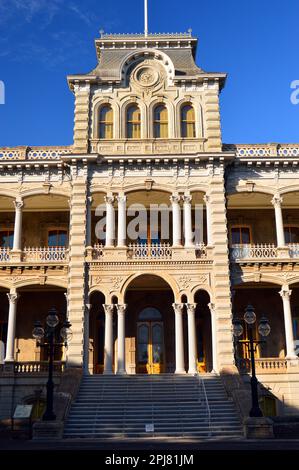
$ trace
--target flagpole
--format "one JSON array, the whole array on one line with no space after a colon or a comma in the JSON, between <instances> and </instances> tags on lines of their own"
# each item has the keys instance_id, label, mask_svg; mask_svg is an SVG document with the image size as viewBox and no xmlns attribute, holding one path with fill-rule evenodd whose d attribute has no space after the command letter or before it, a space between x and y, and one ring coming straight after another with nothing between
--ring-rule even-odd
<instances>
[{"instance_id":1,"label":"flagpole","mask_svg":"<svg viewBox=\"0 0 299 470\"><path fill-rule=\"evenodd\" d=\"M144 30L144 34L146 38L148 35L148 0L144 0Z\"/></svg>"}]
</instances>

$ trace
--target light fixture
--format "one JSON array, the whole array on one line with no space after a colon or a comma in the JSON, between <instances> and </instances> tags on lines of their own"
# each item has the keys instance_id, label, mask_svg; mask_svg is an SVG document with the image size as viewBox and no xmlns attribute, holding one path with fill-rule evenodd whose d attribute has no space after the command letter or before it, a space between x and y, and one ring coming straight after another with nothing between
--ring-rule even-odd
<instances>
[{"instance_id":1,"label":"light fixture","mask_svg":"<svg viewBox=\"0 0 299 470\"><path fill-rule=\"evenodd\" d=\"M46 321L47 325L51 328L55 328L58 324L59 323L59 319L57 313L57 311L55 307L52 307L49 312L48 317L47 315Z\"/></svg>"},{"instance_id":2,"label":"light fixture","mask_svg":"<svg viewBox=\"0 0 299 470\"><path fill-rule=\"evenodd\" d=\"M233 331L233 335L236 337L240 337L243 333L244 329L243 328L242 323L240 319L234 319L233 321L233 325L232 329Z\"/></svg>"},{"instance_id":3,"label":"light fixture","mask_svg":"<svg viewBox=\"0 0 299 470\"><path fill-rule=\"evenodd\" d=\"M269 323L266 317L264 315L259 322L258 331L261 336L265 337L269 335L271 331L271 328Z\"/></svg>"},{"instance_id":4,"label":"light fixture","mask_svg":"<svg viewBox=\"0 0 299 470\"><path fill-rule=\"evenodd\" d=\"M252 305L248 305L246 308L245 312L244 317L245 322L250 325L254 324L256 320L256 315L254 311L254 307Z\"/></svg>"},{"instance_id":5,"label":"light fixture","mask_svg":"<svg viewBox=\"0 0 299 470\"><path fill-rule=\"evenodd\" d=\"M42 329L41 322L39 321L35 321L34 326L32 333L33 337L38 341L40 341L44 336L44 332L45 334L43 327Z\"/></svg>"}]
</instances>

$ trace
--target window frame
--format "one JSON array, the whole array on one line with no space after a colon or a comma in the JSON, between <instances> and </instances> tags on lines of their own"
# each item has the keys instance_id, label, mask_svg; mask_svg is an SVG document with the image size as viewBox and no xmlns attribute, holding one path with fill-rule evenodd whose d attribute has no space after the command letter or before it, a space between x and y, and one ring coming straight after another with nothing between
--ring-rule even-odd
<instances>
[{"instance_id":1,"label":"window frame","mask_svg":"<svg viewBox=\"0 0 299 470\"><path fill-rule=\"evenodd\" d=\"M52 227L47 229L47 247L50 248L68 248L69 244L69 232L67 228L58 227L60 228L54 227ZM49 240L50 232L65 232L66 236L66 244L64 245L49 245Z\"/></svg>"},{"instance_id":2,"label":"window frame","mask_svg":"<svg viewBox=\"0 0 299 470\"><path fill-rule=\"evenodd\" d=\"M251 225L247 224L232 224L234 225L230 225L229 229L230 243L232 245L249 245L253 244L252 233L252 229ZM249 229L249 234L250 242L248 243L233 243L232 236L232 230L236 228L240 229Z\"/></svg>"},{"instance_id":3,"label":"window frame","mask_svg":"<svg viewBox=\"0 0 299 470\"><path fill-rule=\"evenodd\" d=\"M284 235L286 239L286 229L295 228L297 228L299 231L299 224L294 224L290 223L289 224L285 224L283 225ZM284 242L288 245L289 244L291 245L299 243L299 241L297 242L286 242L288 241Z\"/></svg>"},{"instance_id":4,"label":"window frame","mask_svg":"<svg viewBox=\"0 0 299 470\"><path fill-rule=\"evenodd\" d=\"M98 127L97 125L98 131L98 138L101 140L113 140L114 138L114 110L110 103L105 103L100 106L98 110ZM111 111L112 115L112 120L107 121L106 119L104 120L101 119L101 114L102 112L105 108L109 110L108 112ZM106 136L107 129L110 125L111 129L111 137ZM102 125L105 131L105 137L101 137L102 131L101 133Z\"/></svg>"},{"instance_id":5,"label":"window frame","mask_svg":"<svg viewBox=\"0 0 299 470\"><path fill-rule=\"evenodd\" d=\"M196 120L196 114L194 105L191 103L184 103L180 108L180 137L184 139L194 139L197 137ZM194 119L193 120L183 119L183 114L184 108L188 108L187 107L193 110L194 115ZM188 125L192 125L194 131L192 136L188 136ZM184 134L183 130L185 125L186 129L186 135L182 135Z\"/></svg>"},{"instance_id":6,"label":"window frame","mask_svg":"<svg viewBox=\"0 0 299 470\"><path fill-rule=\"evenodd\" d=\"M169 112L168 108L166 104L162 102L155 105L153 109L153 116L152 114L153 120L153 138L156 139L168 139L169 137ZM156 111L158 108L162 108L166 111L167 119L165 120L160 119L156 119ZM165 126L166 132L166 136L161 136L161 131L163 128L163 126ZM159 126L159 132L160 136L156 135L156 126Z\"/></svg>"},{"instance_id":7,"label":"window frame","mask_svg":"<svg viewBox=\"0 0 299 470\"><path fill-rule=\"evenodd\" d=\"M141 110L140 106L136 103L131 103L126 107L125 116L125 133L126 139L133 140L138 140L142 138L142 119ZM135 119L130 120L128 119L129 113L132 108L134 108L139 111L139 116L141 117L137 120L133 120ZM134 128L133 126L137 126L139 136L134 136ZM129 136L129 126L132 126L132 132L132 136ZM136 133L136 128L135 131Z\"/></svg>"}]
</instances>

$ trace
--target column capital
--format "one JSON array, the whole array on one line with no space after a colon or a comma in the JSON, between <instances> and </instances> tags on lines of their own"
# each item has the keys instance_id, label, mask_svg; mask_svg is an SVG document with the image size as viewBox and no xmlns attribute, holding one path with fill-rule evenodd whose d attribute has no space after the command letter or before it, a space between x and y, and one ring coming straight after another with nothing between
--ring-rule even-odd
<instances>
[{"instance_id":1,"label":"column capital","mask_svg":"<svg viewBox=\"0 0 299 470\"><path fill-rule=\"evenodd\" d=\"M283 199L279 194L275 194L271 200L272 205L275 207L281 207L282 201L283 203Z\"/></svg>"},{"instance_id":2,"label":"column capital","mask_svg":"<svg viewBox=\"0 0 299 470\"><path fill-rule=\"evenodd\" d=\"M20 296L17 292L9 292L11 293L7 293L7 294L9 301L10 304L16 304Z\"/></svg>"},{"instance_id":3,"label":"column capital","mask_svg":"<svg viewBox=\"0 0 299 470\"><path fill-rule=\"evenodd\" d=\"M108 204L111 204L112 205L115 199L113 195L108 195L104 197L104 201Z\"/></svg>"},{"instance_id":4,"label":"column capital","mask_svg":"<svg viewBox=\"0 0 299 470\"><path fill-rule=\"evenodd\" d=\"M125 314L127 308L127 304L118 304L116 305L117 311L117 313L120 314Z\"/></svg>"},{"instance_id":5,"label":"column capital","mask_svg":"<svg viewBox=\"0 0 299 470\"><path fill-rule=\"evenodd\" d=\"M188 314L191 313L189 314L195 313L196 308L197 304L195 303L186 303L187 312Z\"/></svg>"},{"instance_id":6,"label":"column capital","mask_svg":"<svg viewBox=\"0 0 299 470\"><path fill-rule=\"evenodd\" d=\"M186 194L182 197L183 199L184 204L191 204L192 200L192 195L191 195Z\"/></svg>"},{"instance_id":7,"label":"column capital","mask_svg":"<svg viewBox=\"0 0 299 470\"><path fill-rule=\"evenodd\" d=\"M127 196L125 195L118 195L116 198L116 199L118 202L119 203L125 203L127 200Z\"/></svg>"},{"instance_id":8,"label":"column capital","mask_svg":"<svg viewBox=\"0 0 299 470\"><path fill-rule=\"evenodd\" d=\"M185 303L173 303L172 306L175 312L176 313L183 314L184 304Z\"/></svg>"},{"instance_id":9,"label":"column capital","mask_svg":"<svg viewBox=\"0 0 299 470\"><path fill-rule=\"evenodd\" d=\"M92 304L86 303L85 306L87 311L90 311L91 307L92 309Z\"/></svg>"},{"instance_id":10,"label":"column capital","mask_svg":"<svg viewBox=\"0 0 299 470\"><path fill-rule=\"evenodd\" d=\"M20 198L18 198L13 201L15 209L15 210L19 210L20 211L24 205L24 203L22 199Z\"/></svg>"},{"instance_id":11,"label":"column capital","mask_svg":"<svg viewBox=\"0 0 299 470\"><path fill-rule=\"evenodd\" d=\"M170 196L170 200L172 204L179 204L180 200L181 200L181 196L178 194L174 194Z\"/></svg>"},{"instance_id":12,"label":"column capital","mask_svg":"<svg viewBox=\"0 0 299 470\"><path fill-rule=\"evenodd\" d=\"M289 289L289 286L282 286L282 288L280 292L279 293L283 300L286 299L288 299L289 300L291 296L292 292L293 291Z\"/></svg>"},{"instance_id":13,"label":"column capital","mask_svg":"<svg viewBox=\"0 0 299 470\"><path fill-rule=\"evenodd\" d=\"M94 199L93 196L88 196L87 199L90 205L91 205Z\"/></svg>"},{"instance_id":14,"label":"column capital","mask_svg":"<svg viewBox=\"0 0 299 470\"><path fill-rule=\"evenodd\" d=\"M105 314L109 315L113 315L114 308L115 304L103 304L103 309L104 307Z\"/></svg>"},{"instance_id":15,"label":"column capital","mask_svg":"<svg viewBox=\"0 0 299 470\"><path fill-rule=\"evenodd\" d=\"M212 314L215 310L215 304L210 302L208 305L209 309L211 313Z\"/></svg>"}]
</instances>

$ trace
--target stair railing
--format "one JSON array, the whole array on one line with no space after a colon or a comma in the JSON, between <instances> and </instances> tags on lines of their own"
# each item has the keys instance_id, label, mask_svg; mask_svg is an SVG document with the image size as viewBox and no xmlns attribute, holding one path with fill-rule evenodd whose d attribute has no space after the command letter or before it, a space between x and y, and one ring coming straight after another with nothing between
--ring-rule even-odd
<instances>
[{"instance_id":1,"label":"stair railing","mask_svg":"<svg viewBox=\"0 0 299 470\"><path fill-rule=\"evenodd\" d=\"M208 399L205 385L203 380L199 373L197 373L199 383L202 389L202 393L204 400L205 405L206 415L205 419L208 424L208 436L211 437L211 413Z\"/></svg>"}]
</instances>

